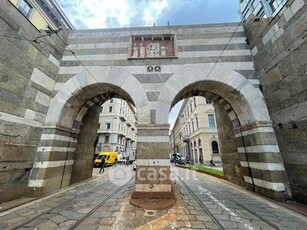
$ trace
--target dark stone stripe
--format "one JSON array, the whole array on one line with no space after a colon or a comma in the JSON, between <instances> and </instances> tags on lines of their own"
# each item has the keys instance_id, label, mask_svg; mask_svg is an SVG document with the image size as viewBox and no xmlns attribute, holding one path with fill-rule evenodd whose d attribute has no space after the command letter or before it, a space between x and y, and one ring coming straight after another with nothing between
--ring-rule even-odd
<instances>
[{"instance_id":1,"label":"dark stone stripe","mask_svg":"<svg viewBox=\"0 0 307 230\"><path fill-rule=\"evenodd\" d=\"M69 137L71 133L68 131L63 130L59 128L44 128L43 133L44 134L53 134L63 136L65 136Z\"/></svg>"},{"instance_id":2,"label":"dark stone stripe","mask_svg":"<svg viewBox=\"0 0 307 230\"><path fill-rule=\"evenodd\" d=\"M40 147L48 146L49 148L49 146L56 147L61 147L76 148L77 144L77 142L72 142L56 140L51 140L47 139L49 140L41 140L39 144Z\"/></svg>"},{"instance_id":3,"label":"dark stone stripe","mask_svg":"<svg viewBox=\"0 0 307 230\"><path fill-rule=\"evenodd\" d=\"M239 153L240 155L240 159L242 159L242 161L247 161L246 158L247 157L249 162L258 162L275 163L283 163L283 161L281 157L280 153Z\"/></svg>"},{"instance_id":4,"label":"dark stone stripe","mask_svg":"<svg viewBox=\"0 0 307 230\"><path fill-rule=\"evenodd\" d=\"M275 171L263 170L251 168L251 170L253 178L262 180L270 182L279 183L284 183L285 179L286 177L287 179L286 171Z\"/></svg>"},{"instance_id":5,"label":"dark stone stripe","mask_svg":"<svg viewBox=\"0 0 307 230\"><path fill-rule=\"evenodd\" d=\"M134 76L142 83L164 83L169 79L172 74L136 74L132 75Z\"/></svg>"},{"instance_id":6,"label":"dark stone stripe","mask_svg":"<svg viewBox=\"0 0 307 230\"><path fill-rule=\"evenodd\" d=\"M87 43L85 44L92 43L108 43L123 42L127 42L129 41L129 37L119 37L121 36L114 37L110 37L106 36L108 37L104 37L86 38L73 38L68 39L68 44L78 44Z\"/></svg>"},{"instance_id":7,"label":"dark stone stripe","mask_svg":"<svg viewBox=\"0 0 307 230\"><path fill-rule=\"evenodd\" d=\"M53 95L52 94L52 91L51 91L32 81L31 82L31 86L41 92L49 96Z\"/></svg>"},{"instance_id":8,"label":"dark stone stripe","mask_svg":"<svg viewBox=\"0 0 307 230\"><path fill-rule=\"evenodd\" d=\"M269 132L265 133L257 133L246 136L241 137L237 137L236 139L240 139L240 141L243 137L244 139L245 146L250 146L267 145L278 145L276 138L275 133ZM242 145L238 145L238 147L243 147Z\"/></svg>"},{"instance_id":9,"label":"dark stone stripe","mask_svg":"<svg viewBox=\"0 0 307 230\"><path fill-rule=\"evenodd\" d=\"M246 44L228 44L226 47L226 44L215 45L213 44L211 45L200 45L182 46L178 46L178 50L180 50L180 52L184 52L199 51L213 51L228 50L242 50L249 49L249 46Z\"/></svg>"},{"instance_id":10,"label":"dark stone stripe","mask_svg":"<svg viewBox=\"0 0 307 230\"><path fill-rule=\"evenodd\" d=\"M177 40L185 40L202 39L206 39L223 38L231 38L231 36L235 38L240 37L244 37L246 36L244 32L237 32L234 34L231 32L226 32L222 33L199 33L191 34L193 33L187 34L178 34L177 36ZM193 35L193 38L191 38L191 35Z\"/></svg>"},{"instance_id":11,"label":"dark stone stripe","mask_svg":"<svg viewBox=\"0 0 307 230\"><path fill-rule=\"evenodd\" d=\"M74 160L75 154L75 152L57 152L53 151L55 152L39 152L36 156L35 162L46 161L53 161L70 160Z\"/></svg>"},{"instance_id":12,"label":"dark stone stripe","mask_svg":"<svg viewBox=\"0 0 307 230\"><path fill-rule=\"evenodd\" d=\"M255 75L255 71L253 70L234 70L237 72L245 77L245 78L250 79L257 79Z\"/></svg>"},{"instance_id":13,"label":"dark stone stripe","mask_svg":"<svg viewBox=\"0 0 307 230\"><path fill-rule=\"evenodd\" d=\"M75 49L77 50L72 49L77 56L80 55L91 55L108 54L122 54L127 53L127 47L125 48L109 48L91 49ZM71 52L67 51L65 51L63 56L72 56Z\"/></svg>"},{"instance_id":14,"label":"dark stone stripe","mask_svg":"<svg viewBox=\"0 0 307 230\"><path fill-rule=\"evenodd\" d=\"M35 175L35 178L29 178L31 179L38 180L42 179L42 180L46 179L46 173L48 176L48 182L50 183L50 181L49 180L53 178L54 177L62 177L63 172L64 168L64 166L59 166L59 167L41 168L33 168L31 174L31 175ZM70 167L72 166L65 166L65 168ZM57 179L58 180L60 184L60 180Z\"/></svg>"},{"instance_id":15,"label":"dark stone stripe","mask_svg":"<svg viewBox=\"0 0 307 230\"><path fill-rule=\"evenodd\" d=\"M68 44L80 44L87 43L85 44L94 43L106 43L125 42L129 42L130 35L135 35L135 31L131 31L128 36L123 36L123 33L120 31L116 31L113 36L109 33L101 34L96 34L97 37L92 37L92 31L87 31L87 33L79 33L79 29L77 33L81 35L74 38L71 36L68 40ZM238 37L245 37L245 32L236 32L234 35L233 32L214 32L214 30L210 31L204 32L203 31L199 32L191 28L183 29L178 27L179 31L173 30L171 32L176 34L177 40L181 40L202 39L225 38ZM166 33L169 33L169 30L166 32L166 30L161 30L161 34ZM200 29L206 29L206 27L200 27ZM152 34L150 30L148 34ZM138 30L138 35L140 32ZM146 35L147 33L142 34Z\"/></svg>"},{"instance_id":16,"label":"dark stone stripe","mask_svg":"<svg viewBox=\"0 0 307 230\"><path fill-rule=\"evenodd\" d=\"M68 80L74 76L76 75L74 74L59 74L57 79L57 83L64 83L68 81Z\"/></svg>"},{"instance_id":17,"label":"dark stone stripe","mask_svg":"<svg viewBox=\"0 0 307 230\"><path fill-rule=\"evenodd\" d=\"M159 96L159 92L146 92L146 96L147 95L149 101L158 101Z\"/></svg>"},{"instance_id":18,"label":"dark stone stripe","mask_svg":"<svg viewBox=\"0 0 307 230\"><path fill-rule=\"evenodd\" d=\"M285 194L281 192L277 192L273 190L257 186L255 186L255 192L266 197L270 198L274 200L281 201L285 201L285 198L287 198L287 195L283 195Z\"/></svg>"},{"instance_id":19,"label":"dark stone stripe","mask_svg":"<svg viewBox=\"0 0 307 230\"><path fill-rule=\"evenodd\" d=\"M224 44L216 45L212 44L204 45L198 45L182 46L178 46L178 50L180 50L180 52L201 51L205 51L226 50L236 50L249 49L249 47L246 43L240 44L228 44L226 47L226 43ZM127 47L123 48L110 48L90 49L77 49L75 50L73 49L76 55L89 55L110 54L123 54L127 53ZM63 56L72 56L71 52L67 51L65 51Z\"/></svg>"},{"instance_id":20,"label":"dark stone stripe","mask_svg":"<svg viewBox=\"0 0 307 230\"><path fill-rule=\"evenodd\" d=\"M165 59L148 59L140 60L142 59L138 60L92 60L94 61L88 60L84 60L82 61L83 65L90 66L121 66L150 65L165 65ZM192 58L182 58L168 59L168 65L177 65L189 63L197 64L198 63L215 63L218 58L219 57L200 57L194 58L196 57ZM250 56L222 56L224 57L220 57L218 62L252 62L254 57ZM62 61L61 63L61 67L80 66L82 66L79 61Z\"/></svg>"}]
</instances>

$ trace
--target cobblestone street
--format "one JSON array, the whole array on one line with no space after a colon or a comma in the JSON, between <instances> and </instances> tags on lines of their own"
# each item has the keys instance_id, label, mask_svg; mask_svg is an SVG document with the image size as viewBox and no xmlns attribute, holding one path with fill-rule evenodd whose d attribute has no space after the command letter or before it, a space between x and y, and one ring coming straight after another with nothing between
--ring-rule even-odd
<instances>
[{"instance_id":1,"label":"cobblestone street","mask_svg":"<svg viewBox=\"0 0 307 230\"><path fill-rule=\"evenodd\" d=\"M176 204L167 210L149 210L132 206L129 201L134 188L134 179L135 173L130 166L119 165L115 167L108 167L104 173L99 174L98 169L94 169L93 179L70 187L63 190L0 213L0 229L306 229L307 223L306 217L244 190L223 180L189 170L172 167L172 177L174 184L176 199ZM9 204L2 204L2 209Z\"/></svg>"}]
</instances>

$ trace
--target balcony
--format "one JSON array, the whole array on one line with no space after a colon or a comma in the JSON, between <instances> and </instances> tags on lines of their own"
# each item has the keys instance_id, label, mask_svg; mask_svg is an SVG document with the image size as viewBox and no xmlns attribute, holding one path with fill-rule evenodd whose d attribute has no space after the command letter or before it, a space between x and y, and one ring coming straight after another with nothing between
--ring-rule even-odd
<instances>
[{"instance_id":1,"label":"balcony","mask_svg":"<svg viewBox=\"0 0 307 230\"><path fill-rule=\"evenodd\" d=\"M123 114L119 114L119 118L123 121L126 121L127 120L125 116Z\"/></svg>"},{"instance_id":2,"label":"balcony","mask_svg":"<svg viewBox=\"0 0 307 230\"><path fill-rule=\"evenodd\" d=\"M183 142L188 142L189 140L189 135L182 135L182 138Z\"/></svg>"},{"instance_id":3,"label":"balcony","mask_svg":"<svg viewBox=\"0 0 307 230\"><path fill-rule=\"evenodd\" d=\"M109 129L98 129L97 133L102 134L109 134L113 132Z\"/></svg>"}]
</instances>

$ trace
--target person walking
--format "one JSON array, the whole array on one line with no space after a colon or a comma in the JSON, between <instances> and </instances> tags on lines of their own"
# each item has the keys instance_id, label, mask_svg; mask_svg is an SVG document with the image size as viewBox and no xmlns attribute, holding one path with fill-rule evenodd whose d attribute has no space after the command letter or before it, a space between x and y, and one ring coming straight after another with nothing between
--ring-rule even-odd
<instances>
[{"instance_id":1,"label":"person walking","mask_svg":"<svg viewBox=\"0 0 307 230\"><path fill-rule=\"evenodd\" d=\"M105 157L103 156L101 160L100 170L99 173L105 172L104 171L105 161Z\"/></svg>"}]
</instances>

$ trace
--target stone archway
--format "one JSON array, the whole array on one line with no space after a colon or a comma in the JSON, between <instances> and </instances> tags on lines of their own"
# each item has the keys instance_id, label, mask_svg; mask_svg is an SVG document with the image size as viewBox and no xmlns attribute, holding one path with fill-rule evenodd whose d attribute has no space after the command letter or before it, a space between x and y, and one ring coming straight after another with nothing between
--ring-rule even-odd
<instances>
[{"instance_id":1,"label":"stone archway","mask_svg":"<svg viewBox=\"0 0 307 230\"><path fill-rule=\"evenodd\" d=\"M80 73L70 78L58 91L51 101L44 126L43 132L36 155L34 167L31 172L27 191L27 195L34 196L38 196L58 189L67 186L71 183L71 174L75 159L76 148L78 144L77 141L80 135L86 136L81 133L85 130L83 122L85 115L92 111L94 119L86 126L96 127L92 124L98 124L98 107L112 95L114 97L120 97L134 104L139 114L138 119L140 123L148 123L150 117L149 113L147 97L141 84L129 73L121 69L114 67L96 67ZM88 143L89 149L95 140L96 135L89 136L89 131L87 131L87 137L92 139ZM85 149L86 145L81 148ZM73 180L78 181L78 178Z\"/></svg>"},{"instance_id":2,"label":"stone archway","mask_svg":"<svg viewBox=\"0 0 307 230\"><path fill-rule=\"evenodd\" d=\"M159 99L160 110L156 112L163 114L170 111L171 107L181 99L192 96L203 96L212 100L226 112L232 124L232 132L235 137L236 148L236 152L240 157L237 169L239 171L242 182L240 183L247 188L263 195L279 200L284 200L291 196L291 192L276 138L263 96L259 89L252 85L250 81L235 71L226 67L222 64L201 64L197 65L190 65L182 69L169 78L161 91ZM165 123L165 117L160 117L159 123ZM225 178L231 181L231 176ZM232 173L226 171L225 173Z\"/></svg>"}]
</instances>

